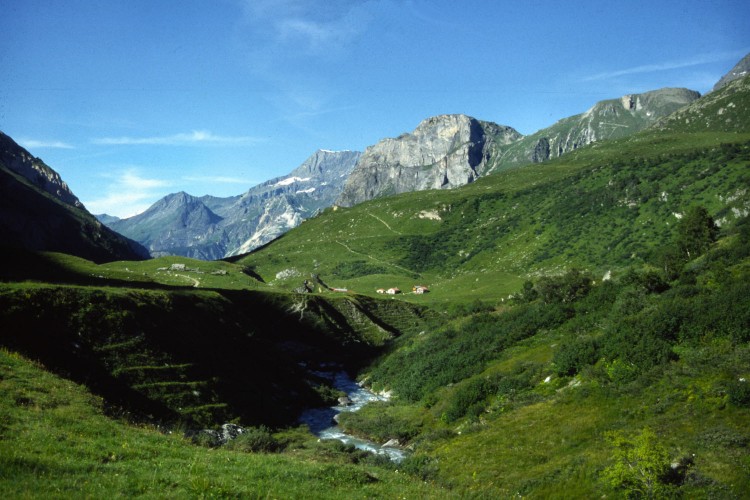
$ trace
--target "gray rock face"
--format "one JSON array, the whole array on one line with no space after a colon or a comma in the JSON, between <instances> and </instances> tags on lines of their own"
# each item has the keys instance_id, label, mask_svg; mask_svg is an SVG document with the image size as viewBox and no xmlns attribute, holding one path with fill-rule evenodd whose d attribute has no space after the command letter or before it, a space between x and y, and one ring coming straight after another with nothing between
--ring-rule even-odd
<instances>
[{"instance_id":1,"label":"gray rock face","mask_svg":"<svg viewBox=\"0 0 750 500\"><path fill-rule=\"evenodd\" d=\"M477 120L465 115L441 115L424 120L414 131L395 138L385 139L366 149L354 170L349 177L336 204L349 206L378 197L419 190L452 188L470 183L483 174L492 156L499 149L523 137L512 128Z\"/></svg>"},{"instance_id":2,"label":"gray rock face","mask_svg":"<svg viewBox=\"0 0 750 500\"><path fill-rule=\"evenodd\" d=\"M274 239L324 208L331 206L342 190L344 182L359 158L361 153L354 151L334 151L319 150L288 175L270 180L250 189L244 195L225 198L207 196L195 197L185 193L171 194L160 200L142 214L110 223L112 228L144 244L153 256L178 255L207 260L216 259L248 252Z\"/></svg>"},{"instance_id":3,"label":"gray rock face","mask_svg":"<svg viewBox=\"0 0 750 500\"><path fill-rule=\"evenodd\" d=\"M600 140L621 138L630 135L656 123L660 119L697 100L701 96L698 92L681 88L667 88L639 94L632 94L616 99L601 101L584 113L563 119L551 126L521 139L510 145L502 156L497 155L489 170L498 171L532 162L536 163L555 158L579 148Z\"/></svg>"},{"instance_id":4,"label":"gray rock face","mask_svg":"<svg viewBox=\"0 0 750 500\"><path fill-rule=\"evenodd\" d=\"M712 92L717 90L725 86L732 81L742 78L750 73L750 53L741 60L725 75L716 83L712 89Z\"/></svg>"}]
</instances>

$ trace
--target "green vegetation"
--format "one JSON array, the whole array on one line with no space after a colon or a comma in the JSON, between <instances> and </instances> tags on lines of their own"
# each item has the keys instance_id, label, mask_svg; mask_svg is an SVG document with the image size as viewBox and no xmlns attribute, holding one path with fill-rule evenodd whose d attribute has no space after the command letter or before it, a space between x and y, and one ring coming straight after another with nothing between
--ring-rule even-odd
<instances>
[{"instance_id":1,"label":"green vegetation","mask_svg":"<svg viewBox=\"0 0 750 500\"><path fill-rule=\"evenodd\" d=\"M91 395L86 388L57 377L17 354L0 349L0 491L4 498L97 497L127 496L164 497L248 497L297 498L448 497L446 491L370 461L366 457L333 444L319 443L312 436L298 433L291 441L289 432L276 438L265 431L250 433L231 447L212 449L194 445L176 432L165 434L149 426L135 426L104 416L102 400ZM284 453L268 454L255 452L258 447L265 448L271 439L285 448Z\"/></svg>"},{"instance_id":2,"label":"green vegetation","mask_svg":"<svg viewBox=\"0 0 750 500\"><path fill-rule=\"evenodd\" d=\"M750 486L745 472L750 454L750 415L748 411L750 366L750 222L746 216L701 255L683 258L676 279L670 280L655 267L633 268L614 279L595 284L575 268L560 277L544 277L526 285L511 305L502 305L492 312L480 311L431 328L427 333L399 337L392 352L378 360L368 372L368 380L377 388L392 389L395 398L386 408L341 419L352 432L408 441L419 456L439 463L432 476L445 484L494 497L517 493L548 496L562 486L574 496L618 495L655 498L669 494L690 497L742 495ZM678 249L690 219L683 218L670 245ZM482 460L483 453L493 453L493 460Z\"/></svg>"},{"instance_id":3,"label":"green vegetation","mask_svg":"<svg viewBox=\"0 0 750 500\"><path fill-rule=\"evenodd\" d=\"M0 493L3 497L52 496L403 497L636 497L735 498L750 492L750 169L747 85L741 82L711 95L641 134L580 149L556 161L504 171L453 191L429 191L379 199L348 209L330 209L256 252L220 263L173 258L97 265L72 256L3 249L0 277ZM412 453L400 465L335 442L320 442L294 420L302 408L329 403L340 395L316 370L333 359L377 390L389 391L391 399L339 417L346 431L382 442L396 439ZM239 423L249 431L222 447L194 430ZM397 287L406 293L391 297L377 296L375 289ZM293 293L305 279L314 285L313 293ZM429 286L429 294L409 293L416 284Z\"/></svg>"}]
</instances>

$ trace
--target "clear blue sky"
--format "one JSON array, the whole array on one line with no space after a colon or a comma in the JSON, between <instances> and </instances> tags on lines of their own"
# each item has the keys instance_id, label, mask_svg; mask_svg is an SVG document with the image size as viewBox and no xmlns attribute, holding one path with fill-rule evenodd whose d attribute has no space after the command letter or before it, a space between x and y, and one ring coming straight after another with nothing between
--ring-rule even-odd
<instances>
[{"instance_id":1,"label":"clear blue sky","mask_svg":"<svg viewBox=\"0 0 750 500\"><path fill-rule=\"evenodd\" d=\"M413 130L422 119L442 113L463 113L531 133L562 118L583 112L599 100L665 87L687 87L704 93L750 50L750 1L526 1L384 0L380 1L304 0L145 0L3 0L0 19L0 128L58 171L91 212L128 216L143 210L163 195L182 190L198 195L234 196L267 179L288 173L317 149L363 149L381 139Z\"/></svg>"}]
</instances>

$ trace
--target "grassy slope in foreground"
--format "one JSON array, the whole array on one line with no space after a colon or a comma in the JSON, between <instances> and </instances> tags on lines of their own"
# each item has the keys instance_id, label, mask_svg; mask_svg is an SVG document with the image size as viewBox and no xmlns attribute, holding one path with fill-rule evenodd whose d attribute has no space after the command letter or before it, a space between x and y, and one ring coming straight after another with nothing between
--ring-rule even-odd
<instances>
[{"instance_id":1,"label":"grassy slope in foreground","mask_svg":"<svg viewBox=\"0 0 750 500\"><path fill-rule=\"evenodd\" d=\"M7 498L95 497L100 498L119 496L173 497L354 498L388 497L439 498L447 496L446 492L409 476L375 466L354 465L342 454L337 454L313 441L296 442L296 451L285 454L258 454L204 448L193 445L177 435L164 435L152 429L135 427L110 419L102 414L101 401L76 384L57 377L18 355L0 348L0 496Z\"/></svg>"}]
</instances>

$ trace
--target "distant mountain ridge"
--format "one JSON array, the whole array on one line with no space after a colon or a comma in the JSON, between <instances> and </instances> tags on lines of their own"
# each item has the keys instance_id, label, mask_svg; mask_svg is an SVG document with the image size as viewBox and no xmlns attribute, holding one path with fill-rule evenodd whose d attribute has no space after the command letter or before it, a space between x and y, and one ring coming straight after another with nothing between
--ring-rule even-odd
<instances>
[{"instance_id":1,"label":"distant mountain ridge","mask_svg":"<svg viewBox=\"0 0 750 500\"><path fill-rule=\"evenodd\" d=\"M414 131L395 138L385 139L367 148L347 182L337 204L350 206L375 198L406 192L457 187L472 182L483 175L529 163L544 162L599 140L623 137L644 129L666 116L698 99L701 94L691 90L678 88L657 90L640 94L633 94L599 102L584 113L565 118L553 125L528 136L523 136L511 127L483 121L464 115L441 115L424 120Z\"/></svg>"},{"instance_id":2,"label":"distant mountain ridge","mask_svg":"<svg viewBox=\"0 0 750 500\"><path fill-rule=\"evenodd\" d=\"M683 88L665 88L639 94L628 94L619 98L600 101L583 113L560 120L551 126L524 137L509 147L506 153L493 164L490 171L497 171L527 163L537 163L558 157L569 152L597 141L608 139L615 139L631 135L654 124L660 119L701 98L698 92Z\"/></svg>"},{"instance_id":3,"label":"distant mountain ridge","mask_svg":"<svg viewBox=\"0 0 750 500\"><path fill-rule=\"evenodd\" d=\"M339 194L347 177L359 158L360 152L318 150L288 175L269 180L250 189L244 195L224 198L209 196L197 197L184 193L171 194L158 201L143 213L130 218L108 222L111 228L140 242L150 250L151 256L178 255L207 260L221 258L247 252L272 240L322 209L331 206Z\"/></svg>"},{"instance_id":4,"label":"distant mountain ridge","mask_svg":"<svg viewBox=\"0 0 750 500\"><path fill-rule=\"evenodd\" d=\"M0 131L0 244L28 250L64 252L98 262L121 260L138 260L148 257L148 252L137 243L120 235L103 225L87 210L57 173L40 159L35 157L5 134Z\"/></svg>"},{"instance_id":5,"label":"distant mountain ridge","mask_svg":"<svg viewBox=\"0 0 750 500\"><path fill-rule=\"evenodd\" d=\"M472 182L481 176L530 163L544 162L600 140L621 138L658 124L662 120L699 99L700 93L684 88L666 88L637 94L630 94L596 103L586 112L562 119L551 126L526 136L509 127L459 114L435 116L422 121L413 132L382 140L349 159L348 169L333 168L327 178L327 169L319 168L333 152L320 150L286 177L273 179L254 187L242 196L227 198L183 196L161 200L144 213L130 219L106 222L115 229L145 244L154 256L175 254L204 259L213 259L246 253L274 239L316 212L333 204L350 206L375 198L413 191L454 188ZM747 74L750 60L749 54L716 84L715 90Z\"/></svg>"}]
</instances>

